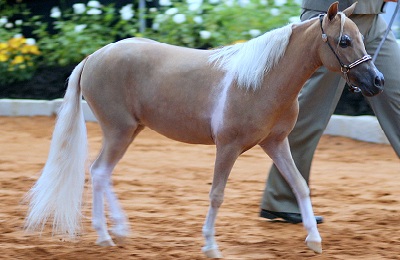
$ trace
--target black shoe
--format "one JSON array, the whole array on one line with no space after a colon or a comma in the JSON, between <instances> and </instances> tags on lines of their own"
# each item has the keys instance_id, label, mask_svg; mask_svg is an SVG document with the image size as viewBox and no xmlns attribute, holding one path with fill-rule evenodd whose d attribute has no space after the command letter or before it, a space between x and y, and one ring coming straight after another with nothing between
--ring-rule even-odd
<instances>
[{"instance_id":1,"label":"black shoe","mask_svg":"<svg viewBox=\"0 0 400 260\"><path fill-rule=\"evenodd\" d=\"M296 213L276 212L267 210L261 209L260 216L261 217L269 219L273 219L280 218L287 222L295 224L300 223L302 223L302 219L301 214L297 213ZM323 223L323 217L321 216L315 216L315 217L317 224L319 224Z\"/></svg>"}]
</instances>

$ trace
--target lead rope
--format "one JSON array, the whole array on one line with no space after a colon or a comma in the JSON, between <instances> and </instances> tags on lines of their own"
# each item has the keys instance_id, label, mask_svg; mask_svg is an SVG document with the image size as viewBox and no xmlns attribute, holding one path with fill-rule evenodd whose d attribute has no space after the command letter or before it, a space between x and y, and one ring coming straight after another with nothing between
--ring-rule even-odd
<instances>
[{"instance_id":1,"label":"lead rope","mask_svg":"<svg viewBox=\"0 0 400 260\"><path fill-rule=\"evenodd\" d=\"M386 39L390 31L395 18L398 12L400 5L400 1L398 1L394 12L389 23L383 38L382 39L377 48L373 56L372 61L374 63L382 46Z\"/></svg>"}]
</instances>

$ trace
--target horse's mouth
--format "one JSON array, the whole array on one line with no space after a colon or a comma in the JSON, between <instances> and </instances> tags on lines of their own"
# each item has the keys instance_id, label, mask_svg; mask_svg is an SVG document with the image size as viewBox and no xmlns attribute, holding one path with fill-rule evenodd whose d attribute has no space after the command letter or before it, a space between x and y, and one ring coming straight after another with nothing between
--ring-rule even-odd
<instances>
[{"instance_id":1,"label":"horse's mouth","mask_svg":"<svg viewBox=\"0 0 400 260\"><path fill-rule=\"evenodd\" d=\"M371 97L380 94L383 90L383 88L378 87L374 87L373 89L365 87L366 86L360 87L356 86L351 84L352 85L347 85L348 88L350 92L355 93L360 93L361 91L362 95L363 95L367 97Z\"/></svg>"},{"instance_id":2,"label":"horse's mouth","mask_svg":"<svg viewBox=\"0 0 400 260\"><path fill-rule=\"evenodd\" d=\"M364 89L360 89L363 95L367 97L372 97L377 95L381 93L384 90L381 88L376 88L373 90L371 90L366 88L362 88Z\"/></svg>"},{"instance_id":3,"label":"horse's mouth","mask_svg":"<svg viewBox=\"0 0 400 260\"><path fill-rule=\"evenodd\" d=\"M349 91L353 93L357 93L361 92L361 89L360 88L356 86L351 84L352 85L348 85L348 87Z\"/></svg>"}]
</instances>

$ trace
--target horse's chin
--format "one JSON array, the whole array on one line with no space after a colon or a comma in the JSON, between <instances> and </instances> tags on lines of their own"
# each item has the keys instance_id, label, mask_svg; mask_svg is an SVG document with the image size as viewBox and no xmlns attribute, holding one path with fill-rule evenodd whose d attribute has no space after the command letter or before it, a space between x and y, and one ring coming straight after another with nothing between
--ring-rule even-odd
<instances>
[{"instance_id":1,"label":"horse's chin","mask_svg":"<svg viewBox=\"0 0 400 260\"><path fill-rule=\"evenodd\" d=\"M371 97L375 96L379 94L384 90L381 88L376 88L370 89L363 87L358 88L360 89L363 96L370 97Z\"/></svg>"}]
</instances>

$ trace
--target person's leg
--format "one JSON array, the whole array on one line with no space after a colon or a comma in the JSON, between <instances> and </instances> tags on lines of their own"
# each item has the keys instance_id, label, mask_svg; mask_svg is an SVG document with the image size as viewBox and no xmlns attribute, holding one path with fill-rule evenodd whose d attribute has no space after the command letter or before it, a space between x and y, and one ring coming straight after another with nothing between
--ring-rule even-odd
<instances>
[{"instance_id":1,"label":"person's leg","mask_svg":"<svg viewBox=\"0 0 400 260\"><path fill-rule=\"evenodd\" d=\"M301 173L308 183L312 159L319 140L340 98L344 84L344 80L338 75L321 68L310 79L305 85L302 90L299 97L300 111L297 123L295 127L289 136L289 140L293 157ZM293 194L285 181L280 174L274 165L271 169L261 204L261 209L279 212L299 213L298 206ZM368 35L376 15L354 15L350 17L358 26L362 35ZM314 11L305 11L301 20L307 19L316 15Z\"/></svg>"},{"instance_id":2,"label":"person's leg","mask_svg":"<svg viewBox=\"0 0 400 260\"><path fill-rule=\"evenodd\" d=\"M393 33L389 33L389 34L378 54L375 64L379 70L383 73L385 80L384 91L379 95L374 97L368 98L368 100L378 119L381 126L394 150L400 159L400 79L399 75L400 61L400 48L394 37ZM373 24L369 33L365 39L367 52L373 54L377 48L385 32L381 30L386 27L385 21L381 18L377 17Z\"/></svg>"},{"instance_id":3,"label":"person's leg","mask_svg":"<svg viewBox=\"0 0 400 260\"><path fill-rule=\"evenodd\" d=\"M320 138L341 95L345 81L338 75L329 71L322 67L307 81L299 95L299 103L300 109L297 122L293 130L289 136L290 145L293 158L300 172L308 183L309 176L313 155ZM261 202L261 216L268 217L267 215L263 215L263 210L278 212L299 213L300 211L298 207L297 202L291 189L274 164L270 170L263 196ZM301 17L302 21L318 16L320 12L309 10L303 10Z\"/></svg>"},{"instance_id":4,"label":"person's leg","mask_svg":"<svg viewBox=\"0 0 400 260\"><path fill-rule=\"evenodd\" d=\"M299 102L300 110L297 122L289 137L292 155L300 172L306 180L308 182L311 163L314 153L320 138L340 98L345 82L338 74L330 72L322 67L307 81L299 95ZM280 212L300 213L297 202L292 191L275 166L273 165L269 174L261 205L261 209Z\"/></svg>"}]
</instances>

